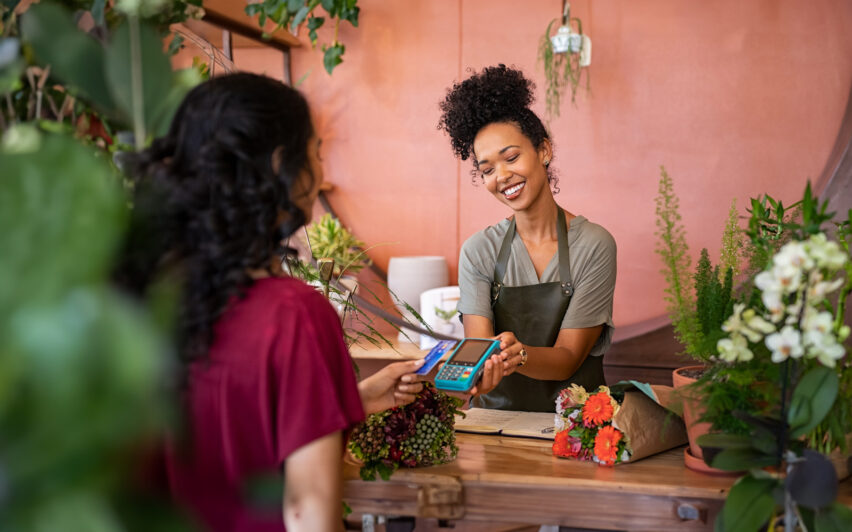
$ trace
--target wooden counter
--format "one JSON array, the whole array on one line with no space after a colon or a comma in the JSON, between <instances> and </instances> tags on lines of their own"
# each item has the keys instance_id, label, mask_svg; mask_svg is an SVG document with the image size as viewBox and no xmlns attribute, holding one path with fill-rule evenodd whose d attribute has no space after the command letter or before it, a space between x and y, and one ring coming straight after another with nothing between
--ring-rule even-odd
<instances>
[{"instance_id":1,"label":"wooden counter","mask_svg":"<svg viewBox=\"0 0 852 532\"><path fill-rule=\"evenodd\" d=\"M348 463L345 468L344 498L356 514L411 516L496 523L508 523L545 524L594 529L640 531L693 530L712 530L713 522L735 477L714 477L693 472L683 466L683 446L630 464L613 467L600 467L595 464L552 457L550 441L467 434L458 434L459 456L453 463L428 468L400 469L387 481L366 482L359 479L357 466ZM840 487L840 501L852 506L852 480L848 479Z\"/></svg>"}]
</instances>

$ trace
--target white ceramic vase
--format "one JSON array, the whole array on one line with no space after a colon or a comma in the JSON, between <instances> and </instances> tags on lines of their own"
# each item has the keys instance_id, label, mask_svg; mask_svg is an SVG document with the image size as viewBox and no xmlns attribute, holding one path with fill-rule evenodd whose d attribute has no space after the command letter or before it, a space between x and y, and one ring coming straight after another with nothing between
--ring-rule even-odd
<instances>
[{"instance_id":1,"label":"white ceramic vase","mask_svg":"<svg viewBox=\"0 0 852 532\"><path fill-rule=\"evenodd\" d=\"M398 310L412 323L418 323L416 319L406 310L405 305L397 301L397 299L405 302L420 314L420 297L421 293L432 288L446 286L448 281L448 269L446 259L441 256L403 256L390 258L388 269L388 286ZM419 342L419 334L406 331L398 335L398 342Z\"/></svg>"}]
</instances>

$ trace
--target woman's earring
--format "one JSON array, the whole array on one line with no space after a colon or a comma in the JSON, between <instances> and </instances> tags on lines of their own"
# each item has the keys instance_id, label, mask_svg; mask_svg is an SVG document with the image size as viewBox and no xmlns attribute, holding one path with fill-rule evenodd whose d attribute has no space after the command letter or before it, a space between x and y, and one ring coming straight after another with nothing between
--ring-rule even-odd
<instances>
[{"instance_id":1,"label":"woman's earring","mask_svg":"<svg viewBox=\"0 0 852 532\"><path fill-rule=\"evenodd\" d=\"M548 159L546 159L543 164L544 164L545 167L548 167L550 163L550 160Z\"/></svg>"}]
</instances>

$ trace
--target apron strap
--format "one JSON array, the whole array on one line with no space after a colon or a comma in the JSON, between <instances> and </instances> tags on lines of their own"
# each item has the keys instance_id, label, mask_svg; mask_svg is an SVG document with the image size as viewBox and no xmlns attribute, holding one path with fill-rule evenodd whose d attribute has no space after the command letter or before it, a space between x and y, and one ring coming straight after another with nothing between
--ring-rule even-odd
<instances>
[{"instance_id":1,"label":"apron strap","mask_svg":"<svg viewBox=\"0 0 852 532\"><path fill-rule=\"evenodd\" d=\"M492 306L496 300L502 285L511 251L511 248L515 233L515 220L513 216L498 253L491 286Z\"/></svg>"},{"instance_id":2,"label":"apron strap","mask_svg":"<svg viewBox=\"0 0 852 532\"><path fill-rule=\"evenodd\" d=\"M557 222L559 277L565 295L571 297L574 291L570 273L569 252L566 217L564 211L560 208L557 217ZM491 288L491 301L493 307L501 290L515 234L515 220L513 216L502 243L497 258Z\"/></svg>"},{"instance_id":3,"label":"apron strap","mask_svg":"<svg viewBox=\"0 0 852 532\"><path fill-rule=\"evenodd\" d=\"M559 276L563 291L568 297L573 296L574 290L570 273L569 252L566 217L564 212L560 207L557 219L558 253L559 269Z\"/></svg>"}]
</instances>

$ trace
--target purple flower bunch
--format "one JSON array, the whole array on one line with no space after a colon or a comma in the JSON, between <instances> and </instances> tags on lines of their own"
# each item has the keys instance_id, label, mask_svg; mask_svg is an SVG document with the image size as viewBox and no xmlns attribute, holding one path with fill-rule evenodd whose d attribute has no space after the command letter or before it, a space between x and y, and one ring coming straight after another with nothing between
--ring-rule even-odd
<instances>
[{"instance_id":1,"label":"purple flower bunch","mask_svg":"<svg viewBox=\"0 0 852 532\"><path fill-rule=\"evenodd\" d=\"M353 456L363 462L360 473L365 480L374 480L377 474L386 481L398 467L413 467L434 465L451 461L456 457L458 449L455 443L454 423L456 414L460 413L461 400L450 396L425 383L424 388L412 403L371 415L351 432L348 447Z\"/></svg>"}]
</instances>

